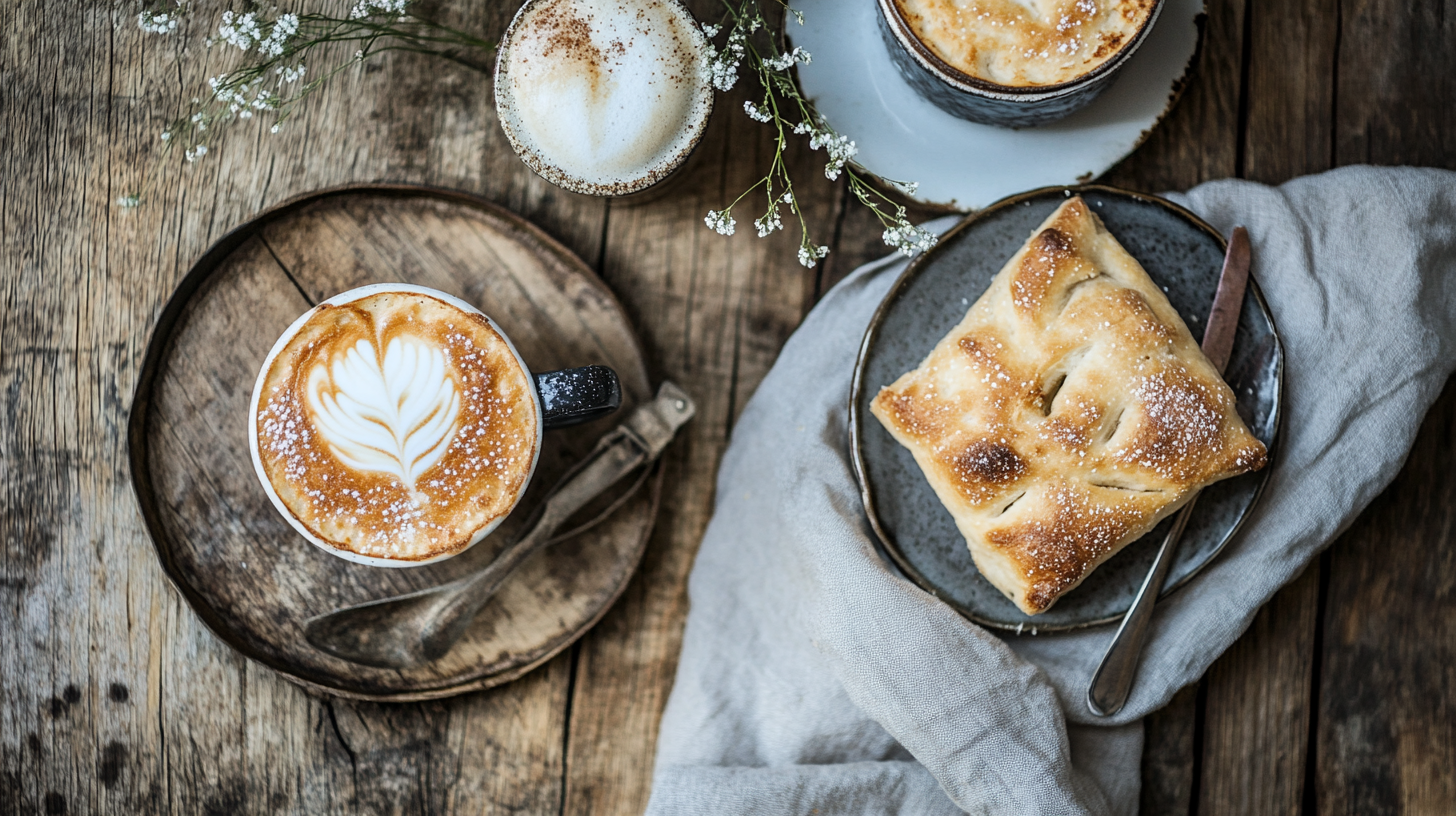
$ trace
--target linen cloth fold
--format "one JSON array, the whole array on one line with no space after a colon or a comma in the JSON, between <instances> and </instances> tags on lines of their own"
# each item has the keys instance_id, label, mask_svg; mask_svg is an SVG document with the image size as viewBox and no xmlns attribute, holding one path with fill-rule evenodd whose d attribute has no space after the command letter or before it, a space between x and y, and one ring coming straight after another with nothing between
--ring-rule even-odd
<instances>
[{"instance_id":1,"label":"linen cloth fold","mask_svg":"<svg viewBox=\"0 0 1456 816\"><path fill-rule=\"evenodd\" d=\"M1137 809L1143 717L1197 678L1246 628L1258 608L1305 567L1398 472L1424 415L1456 363L1456 172L1353 166L1271 187L1234 180L1212 182L1171 197L1225 232L1244 224L1253 240L1253 274L1265 293L1286 348L1285 419L1264 497L1239 535L1190 585L1158 605L1131 699L1120 714L1103 722L1087 713L1084 690L1116 627L1040 636L992 635L899 576L876 551L849 463L846 409L856 352L870 316L906 262L893 257L862 267L828 293L790 339L738 422L720 468L715 509L689 580L690 608L677 677L662 721L649 814L1133 814ZM928 225L944 231L953 218Z\"/></svg>"}]
</instances>

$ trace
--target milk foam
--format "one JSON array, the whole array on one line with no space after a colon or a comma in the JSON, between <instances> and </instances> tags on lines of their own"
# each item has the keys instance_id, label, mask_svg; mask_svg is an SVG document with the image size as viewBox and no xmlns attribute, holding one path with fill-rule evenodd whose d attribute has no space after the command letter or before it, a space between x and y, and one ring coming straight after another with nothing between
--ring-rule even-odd
<instances>
[{"instance_id":1,"label":"milk foam","mask_svg":"<svg viewBox=\"0 0 1456 816\"><path fill-rule=\"evenodd\" d=\"M546 172L554 168L567 177L563 186L580 189L572 180L608 187L628 185L657 170L674 166L688 152L704 125L712 100L707 71L707 41L687 12L671 0L541 0L527 6L513 24L497 78L497 99L503 125L528 163L558 185L564 181Z\"/></svg>"},{"instance_id":2,"label":"milk foam","mask_svg":"<svg viewBox=\"0 0 1456 816\"><path fill-rule=\"evenodd\" d=\"M361 339L344 354L336 356L331 365L317 363L307 376L306 397L313 424L338 459L345 465L359 470L389 473L412 489L418 478L443 456L457 431L461 397L448 368L443 350L416 338L401 335L390 341L381 360L374 344Z\"/></svg>"}]
</instances>

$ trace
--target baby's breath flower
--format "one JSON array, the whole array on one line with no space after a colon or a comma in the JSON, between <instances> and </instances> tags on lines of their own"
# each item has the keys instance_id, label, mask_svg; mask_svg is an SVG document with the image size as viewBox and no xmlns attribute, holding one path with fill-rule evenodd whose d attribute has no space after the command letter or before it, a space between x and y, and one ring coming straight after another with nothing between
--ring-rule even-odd
<instances>
[{"instance_id":1,"label":"baby's breath flower","mask_svg":"<svg viewBox=\"0 0 1456 816\"><path fill-rule=\"evenodd\" d=\"M184 152L184 156L189 163L194 162L198 159L206 155L208 148L204 145L198 144Z\"/></svg>"},{"instance_id":2,"label":"baby's breath flower","mask_svg":"<svg viewBox=\"0 0 1456 816\"><path fill-rule=\"evenodd\" d=\"M733 235L736 227L736 220L732 218L730 211L716 211L710 210L704 220L707 226L722 235Z\"/></svg>"},{"instance_id":3,"label":"baby's breath flower","mask_svg":"<svg viewBox=\"0 0 1456 816\"><path fill-rule=\"evenodd\" d=\"M795 65L811 63L811 55L799 46L781 54L769 39L749 39L765 25L761 5L765 0L730 0L724 23L730 25L725 43L709 55L709 71L714 88L728 92L736 83L740 66L745 63L757 77L765 94L761 101L744 101L744 112L752 119L775 126L775 152L767 173L721 211L710 211L704 221L708 227L724 235L733 235L735 224L730 213L734 206L761 187L768 201L764 213L752 222L760 238L783 229L782 206L802 229L797 255L801 264L811 268L828 255L829 248L812 241L805 215L792 191L793 183L785 157L788 135L807 136L811 150L826 149L827 157L824 172L829 181L847 175L848 191L880 220L886 242L907 253L933 245L934 236L906 222L904 209L865 181L853 163L858 151L856 143L838 133L815 112L799 90L790 72ZM703 25L704 32L710 39L721 32L720 25ZM802 25L804 16L781 0L789 15ZM890 181L895 187L913 194L916 185ZM785 190L776 196L775 189Z\"/></svg>"},{"instance_id":4,"label":"baby's breath flower","mask_svg":"<svg viewBox=\"0 0 1456 816\"><path fill-rule=\"evenodd\" d=\"M785 71L791 68L796 64L809 64L811 60L811 54L800 47L796 46L792 51L770 59L765 59L764 64L772 71Z\"/></svg>"},{"instance_id":5,"label":"baby's breath flower","mask_svg":"<svg viewBox=\"0 0 1456 816\"><path fill-rule=\"evenodd\" d=\"M701 25L701 27L704 34L709 40L717 36L721 29L721 26L705 23Z\"/></svg>"},{"instance_id":6,"label":"baby's breath flower","mask_svg":"<svg viewBox=\"0 0 1456 816\"><path fill-rule=\"evenodd\" d=\"M821 144L826 148L829 160L825 168L825 177L831 180L836 180L844 167L857 153L857 147L855 143L844 136L830 133L821 140ZM819 137L819 133L811 138L811 148L815 147L814 140Z\"/></svg>"},{"instance_id":7,"label":"baby's breath flower","mask_svg":"<svg viewBox=\"0 0 1456 816\"><path fill-rule=\"evenodd\" d=\"M744 110L748 116L758 122L767 123L773 121L773 115L766 107L762 108L758 107L751 101L744 101Z\"/></svg>"},{"instance_id":8,"label":"baby's breath flower","mask_svg":"<svg viewBox=\"0 0 1456 816\"><path fill-rule=\"evenodd\" d=\"M760 238L766 237L775 231L782 229L782 222L776 208L771 209L759 218L754 220L754 225Z\"/></svg>"},{"instance_id":9,"label":"baby's breath flower","mask_svg":"<svg viewBox=\"0 0 1456 816\"><path fill-rule=\"evenodd\" d=\"M175 13L142 12L138 16L138 27L145 32L165 35L175 31L179 22L179 16Z\"/></svg>"},{"instance_id":10,"label":"baby's breath flower","mask_svg":"<svg viewBox=\"0 0 1456 816\"><path fill-rule=\"evenodd\" d=\"M126 209L137 207L141 202L141 195L137 192L133 192L119 197L116 202L117 206Z\"/></svg>"},{"instance_id":11,"label":"baby's breath flower","mask_svg":"<svg viewBox=\"0 0 1456 816\"><path fill-rule=\"evenodd\" d=\"M279 84L286 83L293 83L302 78L306 71L306 66L301 63L293 66L280 65L275 70L275 74L279 76Z\"/></svg>"},{"instance_id":12,"label":"baby's breath flower","mask_svg":"<svg viewBox=\"0 0 1456 816\"><path fill-rule=\"evenodd\" d=\"M917 251L925 251L936 243L936 237L927 230L910 224L905 218L902 210L894 224L886 229L883 234L884 242L907 256L913 255Z\"/></svg>"},{"instance_id":13,"label":"baby's breath flower","mask_svg":"<svg viewBox=\"0 0 1456 816\"><path fill-rule=\"evenodd\" d=\"M798 259L801 265L811 268L821 259L827 256L829 249L827 246L820 246L816 247L806 242L798 248Z\"/></svg>"},{"instance_id":14,"label":"baby's breath flower","mask_svg":"<svg viewBox=\"0 0 1456 816\"><path fill-rule=\"evenodd\" d=\"M275 20L267 37L258 43L259 51L266 57L272 58L281 56L289 39L298 31L299 17L295 14L282 14Z\"/></svg>"},{"instance_id":15,"label":"baby's breath flower","mask_svg":"<svg viewBox=\"0 0 1456 816\"><path fill-rule=\"evenodd\" d=\"M888 179L884 179L885 182L909 196L913 196L918 192L919 182L907 182Z\"/></svg>"},{"instance_id":16,"label":"baby's breath flower","mask_svg":"<svg viewBox=\"0 0 1456 816\"><path fill-rule=\"evenodd\" d=\"M749 31L741 17L730 31L727 41L722 49L713 54L708 65L712 84L720 91L729 91L737 82L739 65L747 53L747 35Z\"/></svg>"},{"instance_id":17,"label":"baby's breath flower","mask_svg":"<svg viewBox=\"0 0 1456 816\"><path fill-rule=\"evenodd\" d=\"M256 13L252 12L242 15L238 15L229 9L223 13L217 34L217 38L244 51L248 51L261 38L261 34L256 17Z\"/></svg>"},{"instance_id":18,"label":"baby's breath flower","mask_svg":"<svg viewBox=\"0 0 1456 816\"><path fill-rule=\"evenodd\" d=\"M351 19L359 19L379 15L402 15L410 0L362 0L353 7L350 13Z\"/></svg>"}]
</instances>

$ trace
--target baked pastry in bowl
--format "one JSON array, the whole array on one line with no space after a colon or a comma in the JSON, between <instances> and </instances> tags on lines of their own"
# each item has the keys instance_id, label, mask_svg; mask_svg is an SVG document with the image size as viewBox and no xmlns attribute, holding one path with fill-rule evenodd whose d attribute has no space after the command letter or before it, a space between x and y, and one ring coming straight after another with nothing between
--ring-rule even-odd
<instances>
[{"instance_id":1,"label":"baked pastry in bowl","mask_svg":"<svg viewBox=\"0 0 1456 816\"><path fill-rule=\"evenodd\" d=\"M1015 127L1043 124L1065 116L1093 101L1111 82L1114 75L1146 38L1161 10L1162 0L879 0L882 35L898 70L916 92L951 114L977 122Z\"/></svg>"},{"instance_id":2,"label":"baked pastry in bowl","mask_svg":"<svg viewBox=\"0 0 1456 816\"><path fill-rule=\"evenodd\" d=\"M907 447L967 541L978 570L1026 614L1042 613L1108 558L1141 536L1207 484L1263 467L1267 453L1235 411L1235 396L1206 358L1167 298L1078 196L1059 207L1012 258L962 320L918 367L879 392L870 409L896 440Z\"/></svg>"}]
</instances>

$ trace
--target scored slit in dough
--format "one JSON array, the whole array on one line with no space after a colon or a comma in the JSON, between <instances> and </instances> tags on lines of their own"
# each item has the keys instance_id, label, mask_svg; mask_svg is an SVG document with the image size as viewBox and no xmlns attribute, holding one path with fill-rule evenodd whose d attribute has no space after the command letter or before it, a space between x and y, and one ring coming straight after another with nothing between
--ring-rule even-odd
<instances>
[{"instance_id":1,"label":"scored slit in dough","mask_svg":"<svg viewBox=\"0 0 1456 816\"><path fill-rule=\"evenodd\" d=\"M1103 562L1180 507L1203 486L1265 466L1267 453L1236 412L1234 394L1203 353L1166 297L1079 197L1072 197L1047 218L993 280L989 288L919 366L880 391L871 404L872 414L909 450L962 533L980 572L1028 615L1043 613Z\"/></svg>"}]
</instances>

